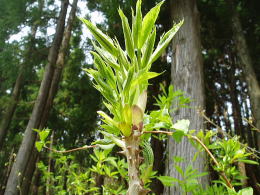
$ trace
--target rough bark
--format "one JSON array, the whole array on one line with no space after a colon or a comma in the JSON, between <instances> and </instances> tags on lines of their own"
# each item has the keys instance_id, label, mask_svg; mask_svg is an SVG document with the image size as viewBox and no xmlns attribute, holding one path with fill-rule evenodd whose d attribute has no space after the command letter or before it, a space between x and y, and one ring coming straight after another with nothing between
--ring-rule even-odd
<instances>
[{"instance_id":1,"label":"rough bark","mask_svg":"<svg viewBox=\"0 0 260 195\"><path fill-rule=\"evenodd\" d=\"M20 187L22 176L24 172L30 157L31 152L34 147L36 136L36 132L33 131L34 128L38 128L41 122L42 112L44 109L49 92L50 87L55 65L57 60L58 54L59 49L61 44L66 14L69 1L65 0L61 2L61 9L59 18L57 24L56 31L53 43L48 56L48 62L41 84L36 102L34 106L33 111L25 131L24 137L21 145L18 152L15 163L13 165L10 175L8 179L5 195L16 195Z\"/></svg>"},{"instance_id":2,"label":"rough bark","mask_svg":"<svg viewBox=\"0 0 260 195\"><path fill-rule=\"evenodd\" d=\"M36 164L38 157L38 153L35 147L35 150L34 148L30 157L30 159L25 172L23 178L22 184L21 193L23 195L29 194L30 188L32 184L32 178L36 168Z\"/></svg>"},{"instance_id":3,"label":"rough bark","mask_svg":"<svg viewBox=\"0 0 260 195\"><path fill-rule=\"evenodd\" d=\"M255 125L259 130L260 128L260 108L259 110L260 104L260 87L254 70L253 67L252 61L246 41L241 24L239 17L239 14L236 9L233 3L233 0L229 1L231 9L233 13L232 16L232 20L231 25L232 23L233 36L238 56L240 60L242 70L243 70L248 87L248 91L251 103L251 108L253 115L255 123ZM258 150L260 147L260 133L258 133L257 136L257 142Z\"/></svg>"},{"instance_id":4,"label":"rough bark","mask_svg":"<svg viewBox=\"0 0 260 195\"><path fill-rule=\"evenodd\" d=\"M43 128L46 123L48 119L49 113L53 104L53 101L58 90L59 85L61 78L62 72L64 68L65 64L65 57L68 51L69 47L69 43L71 35L72 28L73 26L73 22L75 18L75 14L77 9L77 4L78 0L73 0L72 6L64 33L63 37L62 42L58 56L54 73L52 80L50 89L46 105L45 106L43 114L41 118L41 123L40 128Z\"/></svg>"},{"instance_id":5,"label":"rough bark","mask_svg":"<svg viewBox=\"0 0 260 195\"><path fill-rule=\"evenodd\" d=\"M20 93L25 81L26 73L32 69L32 64L31 60L32 54L34 47L35 37L38 27L39 23L36 22L31 28L31 32L29 46L27 53L26 51L25 59L23 64L21 64L17 78L13 89L11 99L9 104L4 115L3 114L2 119L0 125L0 149L1 151L4 141L4 140L7 134L8 129L13 117L17 105L19 101ZM40 18L44 3L42 0L38 0L39 7L39 11L38 18Z\"/></svg>"},{"instance_id":6,"label":"rough bark","mask_svg":"<svg viewBox=\"0 0 260 195\"><path fill-rule=\"evenodd\" d=\"M184 91L187 96L191 98L192 102L190 103L191 108L180 108L175 112L171 114L175 122L176 121L182 119L186 119L190 120L190 129L198 130L203 129L203 121L197 113L196 107L204 108L204 94L203 71L203 67L201 50L199 14L197 8L195 0L174 0L171 5L172 17L175 22L177 22L184 18L184 24L177 33L173 41L173 45L172 68L171 73L172 83L176 89ZM194 168L201 172L205 171L207 164L207 160L205 160L205 153L202 153L193 163L192 160L197 151L189 142L185 137L180 143L176 143L174 140L170 139L168 143L168 161L166 165L166 175L181 179L181 177L173 167L172 156L180 156L184 158L185 162L180 164L180 165L184 171L190 162ZM164 195L177 195L181 194L181 189L177 186L169 188L165 188ZM198 182L205 185L208 184L208 177L204 177Z\"/></svg>"}]
</instances>

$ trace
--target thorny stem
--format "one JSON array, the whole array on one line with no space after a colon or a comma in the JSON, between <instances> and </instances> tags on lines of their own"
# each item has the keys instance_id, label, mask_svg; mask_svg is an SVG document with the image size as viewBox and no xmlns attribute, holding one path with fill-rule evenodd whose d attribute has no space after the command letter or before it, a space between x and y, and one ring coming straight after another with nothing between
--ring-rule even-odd
<instances>
[{"instance_id":1,"label":"thorny stem","mask_svg":"<svg viewBox=\"0 0 260 195\"><path fill-rule=\"evenodd\" d=\"M86 149L98 147L98 145L91 145L89 146L85 146L81 147L68 150L62 151L53 149L46 146L43 147L45 148L56 153L67 153L81 150L85 150Z\"/></svg>"},{"instance_id":2,"label":"thorny stem","mask_svg":"<svg viewBox=\"0 0 260 195\"><path fill-rule=\"evenodd\" d=\"M211 158L216 165L218 168L219 166L219 164L215 157L213 155L203 142L197 137L195 136L189 135L188 138L190 138L198 142L205 150ZM142 133L151 133L166 134L171 136L171 135L175 133L176 132L162 131L145 131ZM222 176L229 188L233 188L232 184L230 182L226 176L224 172L220 172L221 177Z\"/></svg>"}]
</instances>

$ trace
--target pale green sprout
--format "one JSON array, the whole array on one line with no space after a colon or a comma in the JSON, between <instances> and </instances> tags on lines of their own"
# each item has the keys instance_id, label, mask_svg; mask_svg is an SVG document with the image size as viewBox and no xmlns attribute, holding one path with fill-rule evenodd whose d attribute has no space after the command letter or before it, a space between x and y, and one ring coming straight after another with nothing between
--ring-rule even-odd
<instances>
[{"instance_id":1,"label":"pale green sprout","mask_svg":"<svg viewBox=\"0 0 260 195\"><path fill-rule=\"evenodd\" d=\"M98 112L103 118L105 125L101 125L107 132L117 136L120 132L127 137L131 135L133 129L143 130L142 124L147 100L147 94L148 80L158 76L162 73L150 72L150 69L153 62L160 57L162 53L168 45L175 34L183 23L182 21L175 25L166 33L161 37L157 47L154 47L156 35L156 28L155 23L159 13L160 8L164 1L161 2L153 8L142 18L141 5L142 1L138 0L136 6L135 14L132 9L132 27L131 29L127 18L121 9L117 10L121 19L125 42L125 46L126 50L124 51L116 39L111 38L100 30L88 20L82 18L81 20L88 28L97 42L93 42L95 52L91 52L94 58L95 69L84 69L90 76L94 78L94 87L105 97L104 104L114 117L109 116L105 113L100 111Z\"/></svg>"}]
</instances>

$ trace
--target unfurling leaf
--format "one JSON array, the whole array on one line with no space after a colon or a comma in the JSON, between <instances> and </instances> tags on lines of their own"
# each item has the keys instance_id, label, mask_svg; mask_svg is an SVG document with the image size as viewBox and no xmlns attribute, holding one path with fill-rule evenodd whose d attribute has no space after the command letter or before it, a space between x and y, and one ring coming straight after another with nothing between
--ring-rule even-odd
<instances>
[{"instance_id":1,"label":"unfurling leaf","mask_svg":"<svg viewBox=\"0 0 260 195\"><path fill-rule=\"evenodd\" d=\"M143 122L143 116L144 114L142 110L139 106L135 105L133 105L132 108L132 124L134 129L138 129L141 130L140 127L140 126Z\"/></svg>"},{"instance_id":2,"label":"unfurling leaf","mask_svg":"<svg viewBox=\"0 0 260 195\"><path fill-rule=\"evenodd\" d=\"M103 47L110 53L115 56L117 53L117 49L114 45L112 39L99 30L98 28L89 21L83 18L80 18L80 19L87 27L90 31L94 37L102 47Z\"/></svg>"},{"instance_id":3,"label":"unfurling leaf","mask_svg":"<svg viewBox=\"0 0 260 195\"><path fill-rule=\"evenodd\" d=\"M132 133L131 124L127 124L126 122L122 122L120 123L119 124L119 128L122 133L125 137L129 137L131 134Z\"/></svg>"},{"instance_id":4,"label":"unfurling leaf","mask_svg":"<svg viewBox=\"0 0 260 195\"><path fill-rule=\"evenodd\" d=\"M145 111L147 100L147 90L144 90L142 94L140 94L139 98L138 96L137 104L142 110L144 113Z\"/></svg>"},{"instance_id":5,"label":"unfurling leaf","mask_svg":"<svg viewBox=\"0 0 260 195\"><path fill-rule=\"evenodd\" d=\"M160 42L159 42L157 47L153 53L148 64L152 64L155 60L159 58L165 49L171 41L174 36L177 32L183 23L183 19L182 21L172 27L172 29L167 32L167 33L162 36Z\"/></svg>"},{"instance_id":6,"label":"unfurling leaf","mask_svg":"<svg viewBox=\"0 0 260 195\"><path fill-rule=\"evenodd\" d=\"M173 128L177 130L184 131L182 132L187 133L189 129L190 122L189 120L181 119L183 120L179 120L174 124L173 124L172 128Z\"/></svg>"},{"instance_id":7,"label":"unfurling leaf","mask_svg":"<svg viewBox=\"0 0 260 195\"><path fill-rule=\"evenodd\" d=\"M123 118L125 123L126 121L126 123L131 125L132 123L132 112L131 107L127 104L126 104L123 109Z\"/></svg>"}]
</instances>

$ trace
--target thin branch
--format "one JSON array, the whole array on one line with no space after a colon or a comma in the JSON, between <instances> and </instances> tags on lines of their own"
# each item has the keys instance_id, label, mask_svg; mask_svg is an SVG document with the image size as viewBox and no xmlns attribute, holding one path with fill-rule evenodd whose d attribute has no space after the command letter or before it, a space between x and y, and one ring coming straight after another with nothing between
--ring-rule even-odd
<instances>
[{"instance_id":1,"label":"thin branch","mask_svg":"<svg viewBox=\"0 0 260 195\"><path fill-rule=\"evenodd\" d=\"M195 136L189 135L188 138L191 138L198 142L205 150L213 161L217 167L221 167L220 166L218 162L211 152L210 151L206 146L199 138ZM162 134L166 134L171 136L174 132L164 131L145 131L142 133L153 133ZM230 182L226 176L224 172L220 172L220 174L223 178L228 186L228 187L233 188L232 184Z\"/></svg>"},{"instance_id":2,"label":"thin branch","mask_svg":"<svg viewBox=\"0 0 260 195\"><path fill-rule=\"evenodd\" d=\"M243 118L243 120L245 120L253 129L251 130L256 131L259 133L260 133L260 129L258 129L254 124L253 126L253 122L249 119Z\"/></svg>"},{"instance_id":3,"label":"thin branch","mask_svg":"<svg viewBox=\"0 0 260 195\"><path fill-rule=\"evenodd\" d=\"M223 137L225 136L229 138L233 138L231 136L224 131L223 131L221 127L214 123L210 118L206 116L204 110L198 110L198 112L207 122L211 124L215 127L217 128L218 133L220 133ZM256 153L260 154L260 152L255 149L248 146L247 145L240 142L239 142L241 145L247 149L247 151L252 153L252 157L253 156L258 159L260 159L260 157L259 156L254 153ZM251 125L254 129L255 127Z\"/></svg>"},{"instance_id":4,"label":"thin branch","mask_svg":"<svg viewBox=\"0 0 260 195\"><path fill-rule=\"evenodd\" d=\"M144 131L141 133L145 134L143 133L153 133L162 134L166 134L171 136L174 132L164 131Z\"/></svg>"},{"instance_id":5,"label":"thin branch","mask_svg":"<svg viewBox=\"0 0 260 195\"><path fill-rule=\"evenodd\" d=\"M68 150L62 151L53 149L46 146L43 147L45 148L56 153L67 153L81 150L85 150L86 149L98 147L98 145L92 145L90 146L85 146L81 147Z\"/></svg>"},{"instance_id":6,"label":"thin branch","mask_svg":"<svg viewBox=\"0 0 260 195\"><path fill-rule=\"evenodd\" d=\"M194 136L188 136L198 142L205 150L211 158L217 167L219 167L220 166L218 162L211 152L210 151L206 146L198 137ZM229 188L233 188L232 184L230 182L226 176L224 172L220 172L221 175L225 181Z\"/></svg>"}]
</instances>

